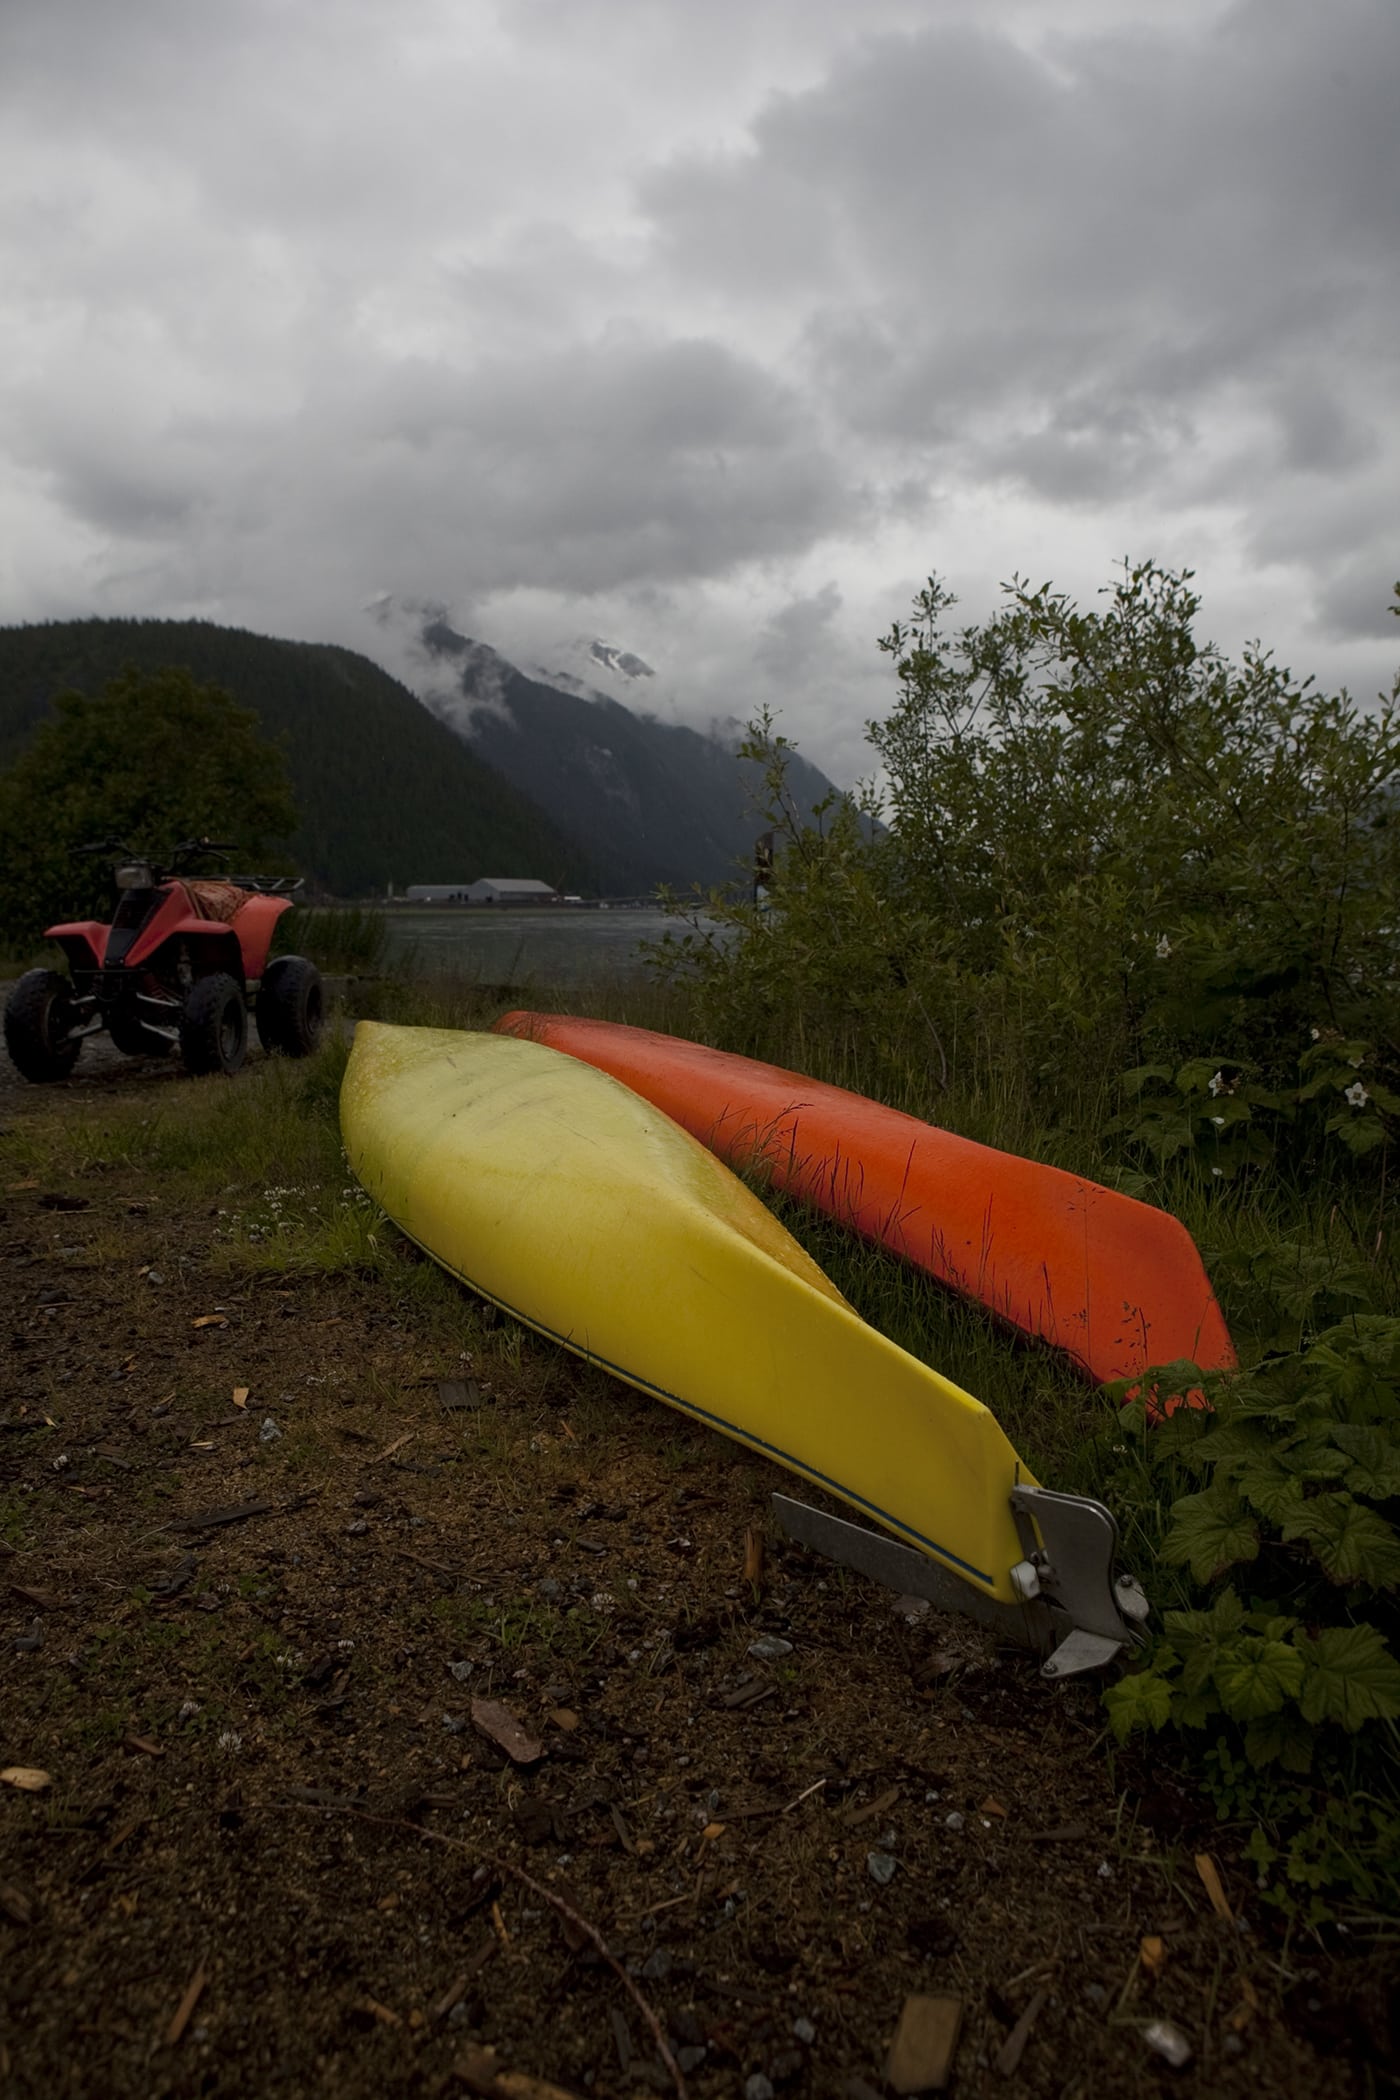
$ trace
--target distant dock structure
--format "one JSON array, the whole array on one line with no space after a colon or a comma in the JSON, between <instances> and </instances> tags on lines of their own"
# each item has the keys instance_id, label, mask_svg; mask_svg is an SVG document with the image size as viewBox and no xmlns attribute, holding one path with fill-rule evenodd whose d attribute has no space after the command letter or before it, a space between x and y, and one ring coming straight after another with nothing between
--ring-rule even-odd
<instances>
[{"instance_id":1,"label":"distant dock structure","mask_svg":"<svg viewBox=\"0 0 1400 2100\"><path fill-rule=\"evenodd\" d=\"M410 885L403 894L403 903L425 905L490 906L551 905L563 904L566 900L556 888L541 880L524 878L481 878L471 883Z\"/></svg>"}]
</instances>

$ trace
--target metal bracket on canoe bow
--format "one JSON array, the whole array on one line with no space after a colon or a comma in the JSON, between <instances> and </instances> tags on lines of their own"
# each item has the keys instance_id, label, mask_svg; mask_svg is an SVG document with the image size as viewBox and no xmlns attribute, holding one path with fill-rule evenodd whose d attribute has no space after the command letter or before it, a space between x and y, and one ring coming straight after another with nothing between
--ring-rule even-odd
<instances>
[{"instance_id":1,"label":"metal bracket on canoe bow","mask_svg":"<svg viewBox=\"0 0 1400 2100\"><path fill-rule=\"evenodd\" d=\"M1110 1511L1092 1499L1031 1487L1017 1487L1009 1501L1026 1557L1010 1572L1019 1602L1005 1605L989 1598L942 1564L890 1537L776 1493L772 1499L778 1522L792 1539L901 1593L924 1599L937 1608L968 1615L1040 1656L1042 1674L1056 1679L1103 1667L1140 1643L1149 1603L1133 1576L1112 1576L1118 1529Z\"/></svg>"}]
</instances>

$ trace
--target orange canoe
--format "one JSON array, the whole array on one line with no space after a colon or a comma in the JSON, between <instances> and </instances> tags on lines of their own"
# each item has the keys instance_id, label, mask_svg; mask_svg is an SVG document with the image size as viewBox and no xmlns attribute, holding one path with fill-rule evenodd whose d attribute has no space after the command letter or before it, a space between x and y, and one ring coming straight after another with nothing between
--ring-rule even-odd
<instances>
[{"instance_id":1,"label":"orange canoe","mask_svg":"<svg viewBox=\"0 0 1400 2100\"><path fill-rule=\"evenodd\" d=\"M540 1041L607 1071L667 1113L736 1169L762 1166L773 1183L924 1269L1021 1331L1065 1352L1092 1380L1136 1379L1150 1367L1187 1359L1203 1370L1233 1368L1236 1354L1195 1244L1184 1227L1167 1213L1065 1171L983 1146L861 1096L789 1071L680 1039L620 1024L516 1011L497 1020L496 1031Z\"/></svg>"}]
</instances>

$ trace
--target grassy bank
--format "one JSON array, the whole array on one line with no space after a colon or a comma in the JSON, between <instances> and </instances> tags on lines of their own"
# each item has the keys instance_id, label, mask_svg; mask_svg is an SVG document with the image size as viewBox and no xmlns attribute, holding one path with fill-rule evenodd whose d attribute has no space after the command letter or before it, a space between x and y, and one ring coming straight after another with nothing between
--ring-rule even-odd
<instances>
[{"instance_id":1,"label":"grassy bank","mask_svg":"<svg viewBox=\"0 0 1400 2100\"><path fill-rule=\"evenodd\" d=\"M752 2078L814 2095L875 2078L909 1992L959 1994L965 2007L958 2080L972 2087L1050 1978L1017 2078L1026 2100L1058 2100L1070 2059L1086 2088L1151 2098L1161 2079L1142 2029L1165 2017L1187 2034L1215 2094L1305 2090L1326 2077L1295 1999L1369 2007L1380 1969L1299 1962L1264 1927L1228 1834L1158 1766L1110 1770L1093 1686L1050 1687L957 1619L904 1619L887 1594L780 1543L765 1515L779 1470L490 1313L384 1225L347 1182L334 1117L344 1041L304 1065L254 1059L234 1083L133 1066L8 1101L0 1148L0 1274L8 1308L0 1446L0 1560L8 1588L1 1764L37 1776L35 1792L0 1787L5 1963L0 1971L0 2079L27 2096L332 2089L351 2100L436 2089L489 2045L512 2073L603 2096L667 2084L630 1993L568 1922L587 1919L654 2012L697 2100L725 2100ZM378 990L405 1019L490 1019L474 988ZM539 1740L540 1756L518 1765L478 1725L478 1701L502 1704ZM1214 1914L1190 1860L1209 1849L1252 1934ZM1088 1993L1105 1956L1131 1973L1123 1996ZM1161 1975L1140 1970L1142 1936L1170 1945ZM916 1343L934 1312L913 1295L903 1317ZM906 1286L870 1276L872 1306Z\"/></svg>"},{"instance_id":2,"label":"grassy bank","mask_svg":"<svg viewBox=\"0 0 1400 2100\"><path fill-rule=\"evenodd\" d=\"M1041 1480L1107 1500L1122 1523L1124 1554L1153 1599L1157 1636L1148 1667L1120 1686L1113 1721L1124 1739L1151 1733L1209 1792L1231 1827L1260 1830L1254 1855L1269 1899L1306 1916L1377 1914L1392 1902L1400 1856L1394 1740L1395 1440L1400 1344L1384 1157L1324 1153L1301 1173L1277 1155L1225 1175L1210 1172L1211 1122L1196 1147L1154 1159L1122 1117L1126 1095L1106 1074L1053 1086L986 1036L959 1040L949 1067L880 1049L862 1058L848 1028L823 1031L808 1017L802 1030L749 1046L986 1142L1108 1181L1181 1217L1201 1248L1248 1375L1216 1392L1218 1415L1148 1432L1141 1411L1083 1383L1054 1352L1022 1343L920 1274L792 1204L773 1199L785 1221L864 1318L988 1404ZM66 1186L116 1172L153 1178L182 1205L202 1204L211 1218L208 1271L231 1285L300 1278L355 1279L381 1292L420 1333L502 1356L511 1374L551 1377L556 1354L512 1326L490 1326L432 1266L413 1259L349 1184L337 1137L336 1096L348 1045L338 1038L308 1065L262 1064L233 1085L165 1086L71 1113L25 1115L0 1142L8 1179ZM474 979L382 980L359 988L362 1010L415 1025L485 1028L513 999ZM712 992L678 975L568 996L569 1008L720 1042Z\"/></svg>"}]
</instances>

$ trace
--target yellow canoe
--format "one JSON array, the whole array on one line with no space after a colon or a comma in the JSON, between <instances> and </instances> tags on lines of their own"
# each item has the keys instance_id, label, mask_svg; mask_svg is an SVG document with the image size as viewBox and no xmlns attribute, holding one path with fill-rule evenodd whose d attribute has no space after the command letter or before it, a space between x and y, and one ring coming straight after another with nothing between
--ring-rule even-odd
<instances>
[{"instance_id":1,"label":"yellow canoe","mask_svg":"<svg viewBox=\"0 0 1400 2100\"><path fill-rule=\"evenodd\" d=\"M865 1324L757 1197L687 1131L614 1079L559 1051L513 1037L359 1023L341 1097L342 1130L352 1172L398 1227L469 1287L593 1363L817 1483L995 1604L1015 1606L1027 1593L1010 1578L1027 1553L1010 1496L1036 1484L987 1407Z\"/></svg>"}]
</instances>

